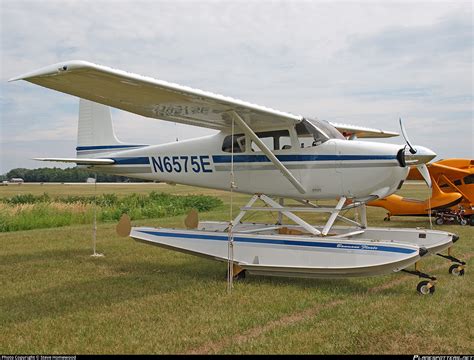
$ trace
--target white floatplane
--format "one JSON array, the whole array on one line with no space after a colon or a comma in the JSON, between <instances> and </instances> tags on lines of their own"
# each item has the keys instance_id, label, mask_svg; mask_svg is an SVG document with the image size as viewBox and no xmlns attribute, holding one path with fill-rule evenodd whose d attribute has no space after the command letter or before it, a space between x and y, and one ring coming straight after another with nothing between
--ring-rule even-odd
<instances>
[{"instance_id":1,"label":"white floatplane","mask_svg":"<svg viewBox=\"0 0 474 360\"><path fill-rule=\"evenodd\" d=\"M388 196L400 188L408 173L408 164L417 166L430 186L430 178L425 164L436 156L430 149L410 144L400 120L406 144L400 145L360 141L356 138L397 137L397 133L355 126L336 124L279 111L227 97L82 61L68 61L40 69L10 80L24 80L81 98L80 105L77 152L77 158L41 158L37 160L70 162L90 167L97 171L138 178L240 192L252 195L250 201L231 222L199 222L195 213L186 218L187 230L163 228L129 227L125 219L119 226L119 232L146 243L228 262L229 277L242 277L246 271L257 274L330 278L387 274L401 270L428 279L419 283L417 289L422 294L433 293L435 278L420 271L406 269L427 254L437 254L456 263L457 274L464 273L463 262L449 255L439 253L450 248L459 237L452 233L425 229L368 228L365 204L369 201ZM219 130L216 134L195 139L158 145L129 144L120 142L115 136L108 106L117 108L147 117ZM242 222L248 211L272 211L278 213L278 222L271 224ZM295 213L326 213L330 216L322 226L313 225ZM331 207L318 205L317 200L337 199L337 204ZM350 209L357 209L358 221L343 216ZM337 219L350 226L334 226ZM287 205L285 198L302 205ZM291 220L292 224L283 224L283 216ZM264 206L254 206L258 201L263 202Z\"/></svg>"}]
</instances>

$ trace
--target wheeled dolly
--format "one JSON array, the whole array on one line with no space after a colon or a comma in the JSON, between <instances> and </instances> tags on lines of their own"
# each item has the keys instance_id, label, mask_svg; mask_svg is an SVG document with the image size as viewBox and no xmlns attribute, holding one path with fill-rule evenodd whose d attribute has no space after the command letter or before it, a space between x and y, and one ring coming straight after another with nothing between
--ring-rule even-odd
<instances>
[{"instance_id":1,"label":"wheeled dolly","mask_svg":"<svg viewBox=\"0 0 474 360\"><path fill-rule=\"evenodd\" d=\"M466 262L463 261L453 256L452 257L451 248L452 247L448 248L448 255L445 255L437 253L436 255L446 259L449 260L454 263L449 268L449 273L455 276L463 276L465 273L465 268Z\"/></svg>"},{"instance_id":2,"label":"wheeled dolly","mask_svg":"<svg viewBox=\"0 0 474 360\"><path fill-rule=\"evenodd\" d=\"M401 271L409 274L412 275L418 276L419 278L430 279L428 280L424 280L418 283L417 288L418 293L422 294L420 295L424 295L433 294L435 291L435 285L436 277L429 275L418 270L418 263L415 263L415 271L403 269Z\"/></svg>"}]
</instances>

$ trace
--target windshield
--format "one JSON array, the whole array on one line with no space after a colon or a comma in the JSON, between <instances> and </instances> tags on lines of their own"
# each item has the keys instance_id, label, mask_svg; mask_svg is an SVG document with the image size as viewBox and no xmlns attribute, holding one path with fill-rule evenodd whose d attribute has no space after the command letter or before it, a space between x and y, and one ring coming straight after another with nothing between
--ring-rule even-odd
<instances>
[{"instance_id":1,"label":"windshield","mask_svg":"<svg viewBox=\"0 0 474 360\"><path fill-rule=\"evenodd\" d=\"M311 119L306 120L310 122L314 125L314 126L324 133L329 138L340 139L345 140L344 136L332 125L327 121L325 120Z\"/></svg>"},{"instance_id":2,"label":"windshield","mask_svg":"<svg viewBox=\"0 0 474 360\"><path fill-rule=\"evenodd\" d=\"M333 126L326 122L322 122L318 120L313 120L309 121L304 119L300 123L296 124L295 128L302 148L320 145L330 139L334 138L341 139L345 139Z\"/></svg>"}]
</instances>

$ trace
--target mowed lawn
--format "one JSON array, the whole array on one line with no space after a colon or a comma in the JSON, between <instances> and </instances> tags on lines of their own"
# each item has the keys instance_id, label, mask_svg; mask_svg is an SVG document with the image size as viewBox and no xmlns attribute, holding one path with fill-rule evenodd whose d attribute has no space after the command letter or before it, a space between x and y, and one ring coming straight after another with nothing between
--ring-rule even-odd
<instances>
[{"instance_id":1,"label":"mowed lawn","mask_svg":"<svg viewBox=\"0 0 474 360\"><path fill-rule=\"evenodd\" d=\"M453 225L433 227L458 233L461 238L454 247L454 254L469 262L464 278L448 275L449 262L438 257L430 257L422 261L422 270L438 276L436 291L432 296L421 296L415 291L419 278L400 273L381 277L340 280L295 279L249 276L243 281L234 283L234 290L229 294L226 289L226 264L150 246L116 236L114 223L102 223L97 228L97 251L106 256L98 258L92 257L92 225L83 225L4 233L0 233L0 353L65 353L250 354L347 354L355 353L464 354L474 352L474 294L473 285L474 227ZM204 220L229 220L230 194L225 192L181 186L147 184L99 185L97 191L121 194L148 192L152 190L176 194L203 194L216 196L224 201L224 207L199 215ZM0 198L25 193L60 195L94 195L94 185L23 185L0 187ZM377 208L368 208L370 226L429 227L427 218L395 218L389 223L383 221L385 210ZM183 227L184 216L133 221L135 225ZM423 198L429 193L423 185L405 184L400 194ZM249 197L235 194L233 203L235 215ZM259 214L250 219L272 221L277 215Z\"/></svg>"}]
</instances>

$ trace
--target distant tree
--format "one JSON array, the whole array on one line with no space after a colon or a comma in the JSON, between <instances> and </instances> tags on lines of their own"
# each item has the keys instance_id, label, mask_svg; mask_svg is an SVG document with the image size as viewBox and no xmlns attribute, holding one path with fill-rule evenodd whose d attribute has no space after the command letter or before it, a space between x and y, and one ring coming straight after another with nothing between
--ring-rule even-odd
<instances>
[{"instance_id":1,"label":"distant tree","mask_svg":"<svg viewBox=\"0 0 474 360\"><path fill-rule=\"evenodd\" d=\"M12 178L22 178L26 182L86 182L87 178L94 178L96 173L88 169L80 168L76 167L63 169L54 167L56 168L43 168L31 169L19 168L13 169L0 177L0 179L10 180ZM109 174L97 173L97 182L147 182L147 180L133 179L126 177Z\"/></svg>"},{"instance_id":2,"label":"distant tree","mask_svg":"<svg viewBox=\"0 0 474 360\"><path fill-rule=\"evenodd\" d=\"M31 170L24 168L16 168L18 169L13 169L9 171L6 175L7 179L9 180L12 178L22 178L26 181L25 176L26 178L26 174Z\"/></svg>"}]
</instances>

